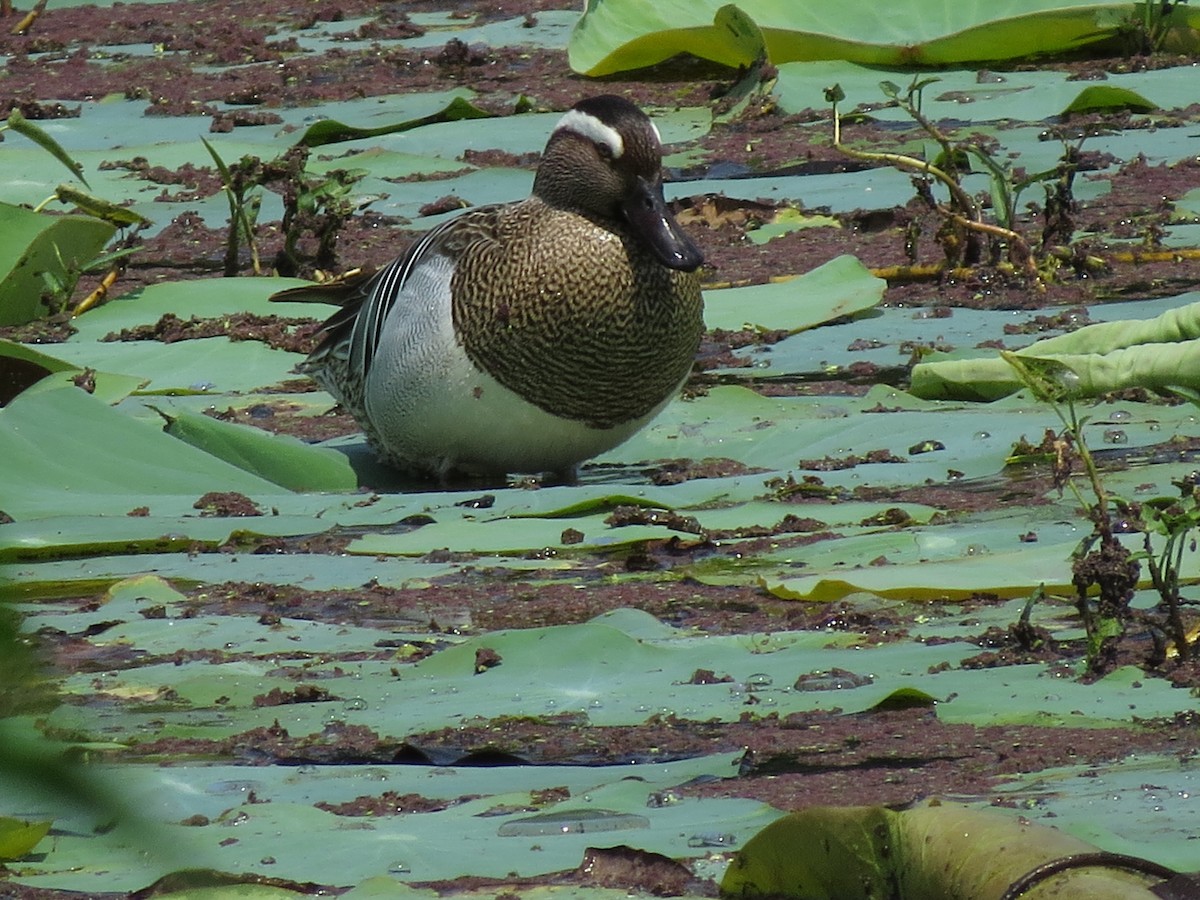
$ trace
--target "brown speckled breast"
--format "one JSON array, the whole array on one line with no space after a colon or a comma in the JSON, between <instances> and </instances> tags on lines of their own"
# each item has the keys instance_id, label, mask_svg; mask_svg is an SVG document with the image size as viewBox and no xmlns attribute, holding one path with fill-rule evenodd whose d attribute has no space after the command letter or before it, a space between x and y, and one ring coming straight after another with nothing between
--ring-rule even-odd
<instances>
[{"instance_id":1,"label":"brown speckled breast","mask_svg":"<svg viewBox=\"0 0 1200 900\"><path fill-rule=\"evenodd\" d=\"M516 205L476 211L495 219L485 227L465 229L441 249L458 258L452 284L452 317L462 346L473 363L512 391L551 414L588 423L595 427L608 427L646 415L673 392L691 369L703 329L702 300L697 274L671 270L662 265L629 236L574 212L559 210L534 197Z\"/></svg>"}]
</instances>

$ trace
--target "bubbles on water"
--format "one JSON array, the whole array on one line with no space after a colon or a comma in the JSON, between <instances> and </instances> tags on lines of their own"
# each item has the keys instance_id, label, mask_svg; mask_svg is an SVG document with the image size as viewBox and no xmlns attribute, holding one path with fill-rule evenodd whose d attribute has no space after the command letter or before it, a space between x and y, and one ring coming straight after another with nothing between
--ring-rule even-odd
<instances>
[{"instance_id":1,"label":"bubbles on water","mask_svg":"<svg viewBox=\"0 0 1200 900\"><path fill-rule=\"evenodd\" d=\"M975 557L987 555L990 551L986 544L978 543L973 543L968 545L964 548L963 555L967 557Z\"/></svg>"},{"instance_id":2,"label":"bubbles on water","mask_svg":"<svg viewBox=\"0 0 1200 900\"><path fill-rule=\"evenodd\" d=\"M523 837L565 834L585 834L649 828L649 820L643 816L604 809L581 809L575 808L524 817L504 823L497 829L497 834L502 837L514 836Z\"/></svg>"},{"instance_id":3,"label":"bubbles on water","mask_svg":"<svg viewBox=\"0 0 1200 900\"><path fill-rule=\"evenodd\" d=\"M392 875L396 875L411 874L411 868L404 861L395 861L388 865L387 872Z\"/></svg>"},{"instance_id":4,"label":"bubbles on water","mask_svg":"<svg viewBox=\"0 0 1200 900\"><path fill-rule=\"evenodd\" d=\"M225 780L211 783L206 789L206 793L216 795L239 794L247 794L253 791L261 790L263 786L261 782L250 780Z\"/></svg>"},{"instance_id":5,"label":"bubbles on water","mask_svg":"<svg viewBox=\"0 0 1200 900\"><path fill-rule=\"evenodd\" d=\"M343 710L349 712L367 710L368 704L362 697L354 697L347 700L343 703Z\"/></svg>"},{"instance_id":6,"label":"bubbles on water","mask_svg":"<svg viewBox=\"0 0 1200 900\"><path fill-rule=\"evenodd\" d=\"M1103 433L1103 442L1108 444L1119 445L1127 444L1129 439L1127 433L1122 429L1106 429Z\"/></svg>"},{"instance_id":7,"label":"bubbles on water","mask_svg":"<svg viewBox=\"0 0 1200 900\"><path fill-rule=\"evenodd\" d=\"M734 847L737 843L736 835L731 833L715 832L699 832L690 836L687 841L687 846L691 848L718 847Z\"/></svg>"},{"instance_id":8,"label":"bubbles on water","mask_svg":"<svg viewBox=\"0 0 1200 900\"><path fill-rule=\"evenodd\" d=\"M652 792L648 795L646 805L651 808L660 808L677 805L683 801L683 796L676 791L667 789L669 790L656 791Z\"/></svg>"},{"instance_id":9,"label":"bubbles on water","mask_svg":"<svg viewBox=\"0 0 1200 900\"><path fill-rule=\"evenodd\" d=\"M991 433L985 430L979 430L973 435L973 439L982 441L983 440L987 440L991 438Z\"/></svg>"},{"instance_id":10,"label":"bubbles on water","mask_svg":"<svg viewBox=\"0 0 1200 900\"><path fill-rule=\"evenodd\" d=\"M745 679L745 684L746 690L751 691L763 690L773 685L773 677L765 673L753 673Z\"/></svg>"},{"instance_id":11,"label":"bubbles on water","mask_svg":"<svg viewBox=\"0 0 1200 900\"><path fill-rule=\"evenodd\" d=\"M835 667L828 670L815 670L810 673L800 675L793 686L796 691L816 691L847 690L856 688L873 683L875 677L871 675L861 675L845 669Z\"/></svg>"},{"instance_id":12,"label":"bubbles on water","mask_svg":"<svg viewBox=\"0 0 1200 900\"><path fill-rule=\"evenodd\" d=\"M1128 421L1132 419L1132 414L1129 410L1119 409L1110 413L1108 417L1110 421L1115 423Z\"/></svg>"}]
</instances>

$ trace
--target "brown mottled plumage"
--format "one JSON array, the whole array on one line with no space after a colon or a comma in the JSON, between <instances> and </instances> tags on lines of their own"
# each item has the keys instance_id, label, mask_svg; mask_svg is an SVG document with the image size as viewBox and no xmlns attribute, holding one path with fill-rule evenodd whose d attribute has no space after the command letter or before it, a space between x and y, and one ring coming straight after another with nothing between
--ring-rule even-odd
<instances>
[{"instance_id":1,"label":"brown mottled plumage","mask_svg":"<svg viewBox=\"0 0 1200 900\"><path fill-rule=\"evenodd\" d=\"M448 473L571 472L577 463L616 446L649 422L673 396L689 372L703 328L701 295L695 270L703 259L664 205L660 177L661 147L656 129L642 112L622 98L607 96L582 101L562 118L549 140L530 198L517 203L474 208L430 231L404 255L367 280L344 287L340 310L324 325L325 340L303 367L353 412L382 459L400 468L445 478ZM297 290L328 297L328 286ZM287 290L280 299L304 299Z\"/></svg>"},{"instance_id":2,"label":"brown mottled plumage","mask_svg":"<svg viewBox=\"0 0 1200 900\"><path fill-rule=\"evenodd\" d=\"M452 281L452 316L464 349L474 363L508 388L549 413L604 429L645 415L674 392L691 367L702 326L700 298L694 275L665 268L628 233L612 241L613 230L576 213L556 210L535 197L520 204L491 211L496 241L476 243L459 258ZM564 265L563 247L589 246L587 263Z\"/></svg>"}]
</instances>

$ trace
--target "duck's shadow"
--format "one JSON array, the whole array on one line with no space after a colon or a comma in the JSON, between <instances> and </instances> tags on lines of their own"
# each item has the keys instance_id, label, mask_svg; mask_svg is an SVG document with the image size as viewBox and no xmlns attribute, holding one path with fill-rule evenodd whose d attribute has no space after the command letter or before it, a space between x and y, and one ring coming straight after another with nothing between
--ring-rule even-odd
<instances>
[{"instance_id":1,"label":"duck's shadow","mask_svg":"<svg viewBox=\"0 0 1200 900\"><path fill-rule=\"evenodd\" d=\"M321 445L345 455L361 490L385 494L444 492L448 493L485 490L522 489L591 485L638 486L650 484L649 474L653 464L587 463L571 478L561 474L546 473L539 475L477 476L454 473L444 479L424 478L397 470L380 462L362 437L358 435L325 442Z\"/></svg>"}]
</instances>

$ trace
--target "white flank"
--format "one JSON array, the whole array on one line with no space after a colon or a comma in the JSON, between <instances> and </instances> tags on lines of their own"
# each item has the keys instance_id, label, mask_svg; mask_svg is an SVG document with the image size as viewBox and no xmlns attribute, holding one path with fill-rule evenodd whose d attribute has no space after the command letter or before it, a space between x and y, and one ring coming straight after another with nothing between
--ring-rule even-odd
<instances>
[{"instance_id":1,"label":"white flank","mask_svg":"<svg viewBox=\"0 0 1200 900\"><path fill-rule=\"evenodd\" d=\"M623 140L619 132L588 113L573 109L567 112L555 127L555 131L568 130L591 140L595 143L606 146L614 159L620 158L624 151Z\"/></svg>"}]
</instances>

